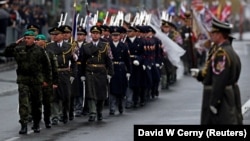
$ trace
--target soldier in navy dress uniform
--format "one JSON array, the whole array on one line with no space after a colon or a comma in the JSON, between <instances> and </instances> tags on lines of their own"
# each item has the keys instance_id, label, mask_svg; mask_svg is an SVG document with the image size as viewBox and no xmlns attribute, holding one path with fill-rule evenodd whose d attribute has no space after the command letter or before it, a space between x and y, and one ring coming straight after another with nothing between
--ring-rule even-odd
<instances>
[{"instance_id":1,"label":"soldier in navy dress uniform","mask_svg":"<svg viewBox=\"0 0 250 141\"><path fill-rule=\"evenodd\" d=\"M62 122L66 124L68 122L69 116L70 99L71 93L71 84L73 81L75 77L76 73L76 63L73 57L71 44L67 43L63 41L63 34L64 30L62 27L58 27L54 29L53 34L55 35L54 40L55 42L51 43L47 45L47 50L51 52L56 55L58 63L58 87L56 90L56 94L54 98L52 114L52 124L57 126L59 118L59 111L61 107L62 113ZM60 104L61 101L61 106Z\"/></svg>"},{"instance_id":2,"label":"soldier in navy dress uniform","mask_svg":"<svg viewBox=\"0 0 250 141\"><path fill-rule=\"evenodd\" d=\"M137 37L137 31L139 30L134 27L130 26L127 30L127 37L125 41L129 49L132 66L131 67L131 76L129 82L129 86L132 90L133 94L133 106L134 108L138 107L139 102L144 102L144 97L139 97L143 95L144 95L143 83L142 81L143 73L143 69L142 65L144 60L143 55L144 57L144 45L142 39ZM131 108L129 104L127 107L127 108ZM141 100L143 101L140 101Z\"/></svg>"},{"instance_id":3,"label":"soldier in navy dress uniform","mask_svg":"<svg viewBox=\"0 0 250 141\"><path fill-rule=\"evenodd\" d=\"M103 116L102 114L104 105L104 101L108 98L107 91L107 87L108 89L107 83L108 85L107 80L110 80L113 74L112 53L109 44L105 42L100 41L100 39L102 31L99 26L92 26L90 30L92 39L92 42L84 44L81 51L82 56L81 61L82 69L82 73L81 80L85 82L86 92L85 96L87 101L88 101L89 111L89 122L92 122L96 120L96 115L97 117L98 122L99 121L103 120Z\"/></svg>"},{"instance_id":4,"label":"soldier in navy dress uniform","mask_svg":"<svg viewBox=\"0 0 250 141\"><path fill-rule=\"evenodd\" d=\"M195 68L191 69L192 76L198 78L196 79L200 81L204 84L203 91L202 109L201 116L201 124L232 124L236 125L237 124L242 125L243 121L241 110L241 105L240 92L239 87L237 83L239 79L241 72L241 61L239 57L233 48L231 43L232 38L230 35L232 29L232 25L228 23L222 22L214 18L212 22L211 35L211 40L214 44L210 51L208 58L204 67L202 70Z\"/></svg>"},{"instance_id":5,"label":"soldier in navy dress uniform","mask_svg":"<svg viewBox=\"0 0 250 141\"><path fill-rule=\"evenodd\" d=\"M152 86L150 88L150 93L152 98L159 95L159 86L161 74L160 72L160 68L162 63L163 51L161 47L161 41L153 35L157 32L150 26L146 26L145 29L147 33L147 38L146 36L147 43L150 48L150 55L149 57L151 65L152 84Z\"/></svg>"},{"instance_id":6,"label":"soldier in navy dress uniform","mask_svg":"<svg viewBox=\"0 0 250 141\"><path fill-rule=\"evenodd\" d=\"M112 40L110 43L110 45L113 56L114 74L111 79L110 84L110 88L109 103L110 101L109 107L110 115L114 115L117 107L120 114L122 114L124 110L124 103L126 91L128 86L128 82L130 75L130 66L131 64L130 59L129 52L128 48L126 44L120 41L120 36L121 32L120 27L116 26L112 27L110 27L111 36Z\"/></svg>"}]
</instances>

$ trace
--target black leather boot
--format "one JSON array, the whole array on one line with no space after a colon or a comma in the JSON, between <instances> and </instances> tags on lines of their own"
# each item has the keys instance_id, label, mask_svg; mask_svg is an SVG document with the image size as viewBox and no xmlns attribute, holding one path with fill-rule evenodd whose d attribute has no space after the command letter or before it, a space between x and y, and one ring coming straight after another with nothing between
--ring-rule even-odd
<instances>
[{"instance_id":1,"label":"black leather boot","mask_svg":"<svg viewBox=\"0 0 250 141\"><path fill-rule=\"evenodd\" d=\"M19 132L19 134L27 134L27 124L21 123L21 128Z\"/></svg>"}]
</instances>

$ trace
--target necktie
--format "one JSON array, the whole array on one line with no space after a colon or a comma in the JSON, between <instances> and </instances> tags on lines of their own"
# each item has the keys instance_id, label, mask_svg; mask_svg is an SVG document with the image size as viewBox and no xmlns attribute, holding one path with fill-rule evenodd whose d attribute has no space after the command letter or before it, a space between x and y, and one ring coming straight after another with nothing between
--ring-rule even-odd
<instances>
[{"instance_id":1,"label":"necktie","mask_svg":"<svg viewBox=\"0 0 250 141\"><path fill-rule=\"evenodd\" d=\"M60 43L57 44L59 48L61 47Z\"/></svg>"}]
</instances>

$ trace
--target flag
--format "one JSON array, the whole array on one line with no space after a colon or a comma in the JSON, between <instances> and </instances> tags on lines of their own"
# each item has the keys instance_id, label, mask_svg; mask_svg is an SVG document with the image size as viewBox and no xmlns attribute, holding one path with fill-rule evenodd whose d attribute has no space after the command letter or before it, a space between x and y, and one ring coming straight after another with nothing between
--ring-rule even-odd
<instances>
[{"instance_id":1,"label":"flag","mask_svg":"<svg viewBox=\"0 0 250 141\"><path fill-rule=\"evenodd\" d=\"M171 1L169 6L167 10L167 13L170 15L175 15L176 11L176 3L173 1Z\"/></svg>"},{"instance_id":2,"label":"flag","mask_svg":"<svg viewBox=\"0 0 250 141\"><path fill-rule=\"evenodd\" d=\"M184 14L186 13L187 5L186 1L182 1L179 8L179 12L180 16L184 18L186 16Z\"/></svg>"},{"instance_id":3,"label":"flag","mask_svg":"<svg viewBox=\"0 0 250 141\"><path fill-rule=\"evenodd\" d=\"M204 5L203 0L192 0L191 5L192 3L192 9L197 10L195 11L200 11L204 9Z\"/></svg>"},{"instance_id":4,"label":"flag","mask_svg":"<svg viewBox=\"0 0 250 141\"><path fill-rule=\"evenodd\" d=\"M226 4L228 5L224 6L224 7L221 13L220 20L225 22L226 21L227 21L229 16L231 15L232 9L231 5Z\"/></svg>"}]
</instances>

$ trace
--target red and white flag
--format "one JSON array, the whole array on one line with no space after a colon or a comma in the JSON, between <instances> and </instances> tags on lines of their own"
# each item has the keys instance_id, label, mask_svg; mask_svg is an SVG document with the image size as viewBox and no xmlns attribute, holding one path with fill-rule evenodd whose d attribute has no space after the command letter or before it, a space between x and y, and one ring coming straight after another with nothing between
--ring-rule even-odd
<instances>
[{"instance_id":1,"label":"red and white flag","mask_svg":"<svg viewBox=\"0 0 250 141\"><path fill-rule=\"evenodd\" d=\"M229 16L231 15L232 9L231 4L226 4L226 5L223 9L221 13L221 15L220 20L225 22L226 21L227 21Z\"/></svg>"},{"instance_id":2,"label":"red and white flag","mask_svg":"<svg viewBox=\"0 0 250 141\"><path fill-rule=\"evenodd\" d=\"M191 5L192 3L192 8L197 11L200 11L204 9L204 4L203 0L192 0Z\"/></svg>"}]
</instances>

